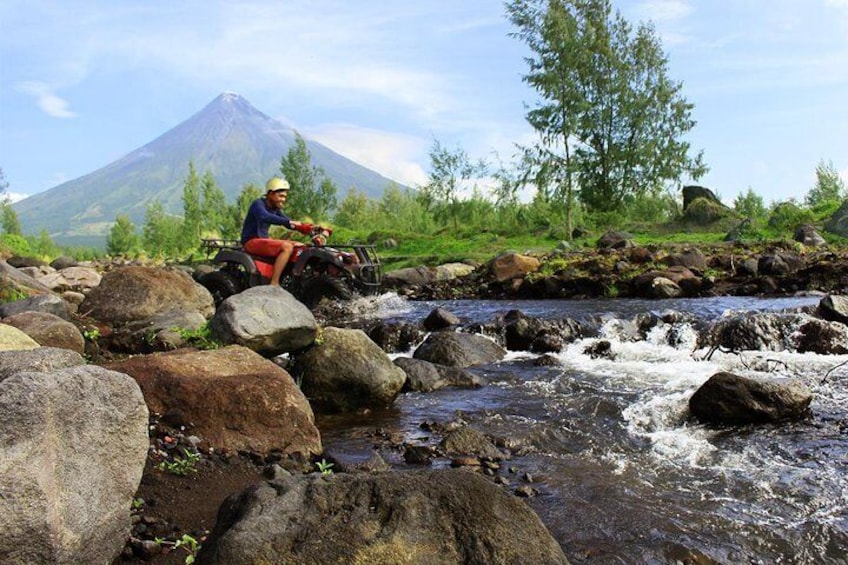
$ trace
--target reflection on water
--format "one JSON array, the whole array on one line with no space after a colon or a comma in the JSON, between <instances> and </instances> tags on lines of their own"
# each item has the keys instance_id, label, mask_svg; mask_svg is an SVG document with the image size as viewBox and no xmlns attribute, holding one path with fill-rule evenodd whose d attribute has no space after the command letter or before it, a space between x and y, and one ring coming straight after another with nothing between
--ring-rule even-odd
<instances>
[{"instance_id":1,"label":"reflection on water","mask_svg":"<svg viewBox=\"0 0 848 565\"><path fill-rule=\"evenodd\" d=\"M391 410L365 417L318 418L327 451L344 460L364 459L372 452L376 434L394 434L411 443L427 442L428 434L419 427L422 422L446 422L459 418L487 433L526 447L508 465L536 477L539 496L529 500L573 562L628 563L720 562L725 563L848 563L848 368L837 370L822 384L823 375L848 357L769 352L717 353L705 361L705 351L695 351L697 332L689 325L656 328L646 341L631 342L618 339L613 318L628 319L639 313L674 309L692 314L701 323L734 311L814 307L820 298L807 297L772 300L744 298L691 299L672 301L470 301L411 303L387 295L380 298L380 311L385 318L421 321L436 305L451 310L467 322L484 322L515 307L529 315L548 318L568 317L598 323L601 337L612 342L612 359L593 359L583 352L596 337L571 344L557 355L558 366L536 367L530 354L513 352L500 364L472 369L489 383L479 390L450 390L401 396ZM688 420L688 398L713 373L723 370L754 376L765 365L779 368L779 374L801 377L814 392L811 418L796 423L715 429ZM402 466L399 452L380 452L389 462ZM675 347L665 345L664 331L675 331ZM520 479L504 472L515 485Z\"/></svg>"}]
</instances>

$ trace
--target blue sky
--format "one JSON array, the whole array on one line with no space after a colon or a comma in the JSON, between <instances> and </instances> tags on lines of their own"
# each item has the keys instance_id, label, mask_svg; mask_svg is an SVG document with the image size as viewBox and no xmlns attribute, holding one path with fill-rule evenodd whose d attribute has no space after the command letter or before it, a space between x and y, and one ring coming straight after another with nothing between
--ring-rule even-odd
<instances>
[{"instance_id":1,"label":"blue sky","mask_svg":"<svg viewBox=\"0 0 848 565\"><path fill-rule=\"evenodd\" d=\"M472 157L511 161L515 143L529 143L533 134L524 119L525 107L537 98L520 80L526 70L524 45L507 35L512 30L499 0L239 1L4 0L0 5L0 164L15 198L40 192L97 169L152 140L198 111L222 92L237 92L259 109L340 153L407 185L424 183L434 138L447 148L461 147ZM750 187L768 202L802 197L814 183L816 163L829 160L848 179L848 0L613 0L613 6L632 22L651 19L662 38L672 78L682 82L698 124L688 137L695 149L702 149L711 172L698 183L715 190L727 203Z\"/></svg>"}]
</instances>

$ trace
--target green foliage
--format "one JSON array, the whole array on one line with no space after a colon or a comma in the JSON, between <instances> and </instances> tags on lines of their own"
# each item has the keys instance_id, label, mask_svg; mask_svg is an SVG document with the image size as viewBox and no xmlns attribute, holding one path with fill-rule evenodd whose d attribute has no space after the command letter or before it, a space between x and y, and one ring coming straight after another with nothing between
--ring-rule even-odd
<instances>
[{"instance_id":1,"label":"green foliage","mask_svg":"<svg viewBox=\"0 0 848 565\"><path fill-rule=\"evenodd\" d=\"M195 347L199 349L208 350L218 349L223 345L212 334L208 322L196 329L190 329L175 327L171 329L179 334L186 342L188 346Z\"/></svg>"},{"instance_id":2,"label":"green foliage","mask_svg":"<svg viewBox=\"0 0 848 565\"><path fill-rule=\"evenodd\" d=\"M718 203L707 198L697 198L689 204L684 213L685 219L688 221L698 225L706 225L720 220L728 215L728 210Z\"/></svg>"},{"instance_id":3,"label":"green foliage","mask_svg":"<svg viewBox=\"0 0 848 565\"><path fill-rule=\"evenodd\" d=\"M11 286L2 286L0 289L0 304L10 303L25 299L28 297L27 294L16 288Z\"/></svg>"},{"instance_id":4,"label":"green foliage","mask_svg":"<svg viewBox=\"0 0 848 565\"><path fill-rule=\"evenodd\" d=\"M201 233L215 235L219 236L229 229L229 222L227 221L228 211L228 206L226 200L226 196L221 188L217 184L211 173L207 171L203 176L201 180L201 190L202 210L200 226Z\"/></svg>"},{"instance_id":5,"label":"green foliage","mask_svg":"<svg viewBox=\"0 0 848 565\"><path fill-rule=\"evenodd\" d=\"M11 251L16 255L23 256L30 256L32 253L29 243L23 236L16 234L5 233L0 236L0 243Z\"/></svg>"},{"instance_id":6,"label":"green foliage","mask_svg":"<svg viewBox=\"0 0 848 565\"><path fill-rule=\"evenodd\" d=\"M532 54L527 60L530 69L523 79L539 93L542 101L527 113L528 121L540 135L541 143L525 152L528 173L542 187L553 187L547 194L564 202L570 210L575 180L579 182L579 197L589 210L606 212L622 210L632 197L654 192L666 183L677 183L684 173L696 180L707 171L700 154L693 158L689 156L690 145L682 139L695 124L691 117L693 106L681 95L682 85L668 78L668 62L654 27L642 23L634 30L617 11L613 15L610 0L514 0L507 4L507 14L518 30L513 35L527 44Z\"/></svg>"},{"instance_id":7,"label":"green foliage","mask_svg":"<svg viewBox=\"0 0 848 565\"><path fill-rule=\"evenodd\" d=\"M191 473L197 473L196 465L201 459L200 453L183 450L183 457L174 456L172 461L162 461L155 466L158 470L180 476L185 476Z\"/></svg>"},{"instance_id":8,"label":"green foliage","mask_svg":"<svg viewBox=\"0 0 848 565\"><path fill-rule=\"evenodd\" d=\"M183 203L183 217L180 236L176 246L181 252L196 247L200 239L202 224L205 210L201 209L201 194L200 179L194 166L193 162L189 162L189 171L184 183L182 199Z\"/></svg>"},{"instance_id":9,"label":"green foliage","mask_svg":"<svg viewBox=\"0 0 848 565\"><path fill-rule=\"evenodd\" d=\"M745 194L741 193L734 199L734 208L742 217L749 218L753 221L761 220L766 217L766 209L762 197L755 193L750 186Z\"/></svg>"},{"instance_id":10,"label":"green foliage","mask_svg":"<svg viewBox=\"0 0 848 565\"><path fill-rule=\"evenodd\" d=\"M810 189L805 198L805 203L811 208L832 208L835 210L846 196L846 189L845 184L835 167L832 161L826 162L822 159L816 167L816 184Z\"/></svg>"},{"instance_id":11,"label":"green foliage","mask_svg":"<svg viewBox=\"0 0 848 565\"><path fill-rule=\"evenodd\" d=\"M7 234L18 235L22 235L21 226L16 211L12 208L11 203L8 198L0 201L0 225L2 225L3 232Z\"/></svg>"},{"instance_id":12,"label":"green foliage","mask_svg":"<svg viewBox=\"0 0 848 565\"><path fill-rule=\"evenodd\" d=\"M335 223L346 227L355 228L366 225L369 217L374 215L374 208L376 204L368 198L366 194L351 187L342 201L340 202L334 218Z\"/></svg>"},{"instance_id":13,"label":"green foliage","mask_svg":"<svg viewBox=\"0 0 848 565\"><path fill-rule=\"evenodd\" d=\"M159 200L152 200L147 206L144 226L142 232L143 247L150 256L178 256L182 251L182 219L166 214L163 206Z\"/></svg>"},{"instance_id":14,"label":"green foliage","mask_svg":"<svg viewBox=\"0 0 848 565\"><path fill-rule=\"evenodd\" d=\"M442 146L439 141L435 140L429 154L431 165L428 182L421 190L421 194L427 204L435 209L437 220L440 216L452 218L454 229L458 228L458 211L461 190L475 189L474 178L485 175L487 167L483 161L472 163L465 151L459 148L452 151Z\"/></svg>"},{"instance_id":15,"label":"green foliage","mask_svg":"<svg viewBox=\"0 0 848 565\"><path fill-rule=\"evenodd\" d=\"M332 468L334 464L330 462L327 462L324 458L320 462L316 462L316 466L318 470L322 475L327 476L334 474Z\"/></svg>"},{"instance_id":16,"label":"green foliage","mask_svg":"<svg viewBox=\"0 0 848 565\"><path fill-rule=\"evenodd\" d=\"M290 216L296 218L310 218L316 221L328 219L330 210L335 209L337 189L330 179L326 177L323 170L312 165L311 157L303 137L296 133L295 143L281 160L280 171L290 184L291 188L286 206L286 213Z\"/></svg>"},{"instance_id":17,"label":"green foliage","mask_svg":"<svg viewBox=\"0 0 848 565\"><path fill-rule=\"evenodd\" d=\"M808 223L812 223L814 219L813 214L810 210L802 207L792 201L776 203L772 208L768 220L768 226L773 229L783 232L793 232L800 226Z\"/></svg>"},{"instance_id":18,"label":"green foliage","mask_svg":"<svg viewBox=\"0 0 848 565\"><path fill-rule=\"evenodd\" d=\"M196 557L202 546L194 537L188 534L183 534L180 538L173 542L168 542L163 539L158 537L154 540L157 545L171 545L174 549L181 548L187 553L184 561L185 565L191 565L195 563Z\"/></svg>"},{"instance_id":19,"label":"green foliage","mask_svg":"<svg viewBox=\"0 0 848 565\"><path fill-rule=\"evenodd\" d=\"M96 327L92 328L86 329L82 332L83 337L87 340L95 344L101 336L100 330Z\"/></svg>"},{"instance_id":20,"label":"green foliage","mask_svg":"<svg viewBox=\"0 0 848 565\"><path fill-rule=\"evenodd\" d=\"M109 255L116 256L128 256L137 252L140 245L140 240L134 225L128 216L122 214L117 216L116 221L110 230L107 240L106 250Z\"/></svg>"}]
</instances>

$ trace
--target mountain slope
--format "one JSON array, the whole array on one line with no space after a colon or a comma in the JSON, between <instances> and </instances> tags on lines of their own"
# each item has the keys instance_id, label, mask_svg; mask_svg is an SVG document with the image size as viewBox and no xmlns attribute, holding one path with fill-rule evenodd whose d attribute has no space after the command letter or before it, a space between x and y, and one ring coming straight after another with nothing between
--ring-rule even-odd
<instances>
[{"instance_id":1,"label":"mountain slope","mask_svg":"<svg viewBox=\"0 0 848 565\"><path fill-rule=\"evenodd\" d=\"M14 204L25 233L37 233L44 229L54 238L65 239L69 236L105 235L118 214L127 214L137 226L143 223L147 203L158 198L169 212L182 214L182 192L190 160L201 175L209 170L231 203L247 182L263 187L265 181L279 170L280 160L295 143L295 131L260 112L241 96L224 92L199 112L154 140L112 163L87 175L67 182ZM322 168L339 189L341 198L352 185L373 198L378 198L392 181L334 152L325 146L305 138L314 165Z\"/></svg>"}]
</instances>

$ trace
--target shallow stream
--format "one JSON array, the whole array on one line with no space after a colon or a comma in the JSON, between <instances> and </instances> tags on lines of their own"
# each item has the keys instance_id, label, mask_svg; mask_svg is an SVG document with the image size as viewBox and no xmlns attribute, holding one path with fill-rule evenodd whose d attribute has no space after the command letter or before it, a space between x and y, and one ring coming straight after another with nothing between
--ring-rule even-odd
<instances>
[{"instance_id":1,"label":"shallow stream","mask_svg":"<svg viewBox=\"0 0 848 565\"><path fill-rule=\"evenodd\" d=\"M713 353L696 348L697 329L730 312L772 311L817 305L819 297L764 299L730 297L680 300L484 301L409 302L388 294L376 301L377 314L384 319L419 322L437 305L450 310L466 322L487 322L511 309L546 319L572 318L597 328L598 337L582 339L557 353L558 366L534 366L535 354L511 352L503 362L471 369L489 384L477 390L447 389L431 393L403 393L390 410L363 416L318 419L326 451L344 462L355 462L371 456L377 435L391 435L412 443L426 443L430 437L420 423L461 420L486 433L525 447L500 472L516 486L531 478L538 495L528 500L573 563L848 563L848 364L848 357L776 352ZM689 420L687 410L688 397L710 376L722 369L744 375L776 374L800 377L814 392L811 417L797 423L714 429ZM637 314L670 309L693 314L694 322L656 327L644 341L622 339L622 327ZM614 359L592 359L583 350L601 337L611 342ZM404 467L400 452L379 452L388 462Z\"/></svg>"}]
</instances>

